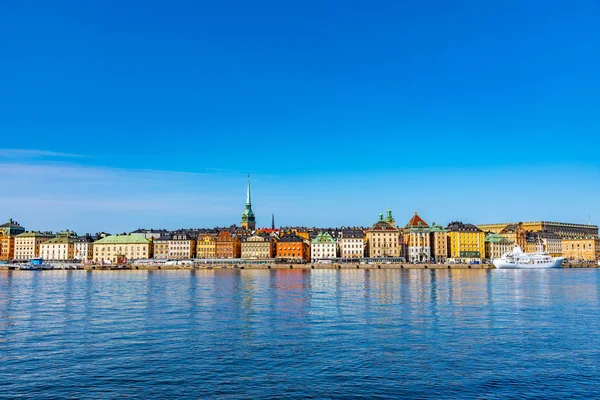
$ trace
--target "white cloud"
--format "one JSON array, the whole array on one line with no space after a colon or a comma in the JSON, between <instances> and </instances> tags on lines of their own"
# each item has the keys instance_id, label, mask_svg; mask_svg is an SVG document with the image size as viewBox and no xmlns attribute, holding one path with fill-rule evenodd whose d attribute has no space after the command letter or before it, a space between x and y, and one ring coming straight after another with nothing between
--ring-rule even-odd
<instances>
[{"instance_id":1,"label":"white cloud","mask_svg":"<svg viewBox=\"0 0 600 400\"><path fill-rule=\"evenodd\" d=\"M0 149L0 157L10 159L27 159L68 158L82 158L87 156L77 154L58 152L39 149Z\"/></svg>"}]
</instances>

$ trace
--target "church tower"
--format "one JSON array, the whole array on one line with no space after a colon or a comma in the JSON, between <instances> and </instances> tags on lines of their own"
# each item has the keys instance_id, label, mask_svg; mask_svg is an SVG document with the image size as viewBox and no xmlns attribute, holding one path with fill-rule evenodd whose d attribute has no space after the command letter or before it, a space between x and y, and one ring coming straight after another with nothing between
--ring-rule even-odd
<instances>
[{"instance_id":1,"label":"church tower","mask_svg":"<svg viewBox=\"0 0 600 400\"><path fill-rule=\"evenodd\" d=\"M256 226L255 217L254 213L252 210L251 200L250 181L250 175L248 175L248 179L247 194L245 209L242 215L241 224L242 228L251 230L255 230Z\"/></svg>"}]
</instances>

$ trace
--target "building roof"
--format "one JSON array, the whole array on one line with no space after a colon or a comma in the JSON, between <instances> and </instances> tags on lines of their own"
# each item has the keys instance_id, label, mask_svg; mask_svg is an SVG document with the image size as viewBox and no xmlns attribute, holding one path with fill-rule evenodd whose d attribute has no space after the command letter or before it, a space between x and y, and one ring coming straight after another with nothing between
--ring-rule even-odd
<instances>
[{"instance_id":1,"label":"building roof","mask_svg":"<svg viewBox=\"0 0 600 400\"><path fill-rule=\"evenodd\" d=\"M473 224L465 224L459 221L456 221L449 223L446 229L451 232L484 232Z\"/></svg>"},{"instance_id":2,"label":"building roof","mask_svg":"<svg viewBox=\"0 0 600 400\"><path fill-rule=\"evenodd\" d=\"M360 230L343 230L341 233L341 237L342 239L347 238L361 238L361 239L365 237L364 231Z\"/></svg>"},{"instance_id":3,"label":"building roof","mask_svg":"<svg viewBox=\"0 0 600 400\"><path fill-rule=\"evenodd\" d=\"M319 232L316 237L312 240L312 244L335 244L336 242L329 233L325 232Z\"/></svg>"},{"instance_id":4,"label":"building roof","mask_svg":"<svg viewBox=\"0 0 600 400\"><path fill-rule=\"evenodd\" d=\"M495 243L499 243L503 242L508 243L514 243L505 237L495 233L490 232L486 234L485 238L485 242Z\"/></svg>"},{"instance_id":5,"label":"building roof","mask_svg":"<svg viewBox=\"0 0 600 400\"><path fill-rule=\"evenodd\" d=\"M20 238L27 237L53 237L54 235L50 232L43 232L31 231L29 232L25 232L18 235L15 237L22 237Z\"/></svg>"},{"instance_id":6,"label":"building roof","mask_svg":"<svg viewBox=\"0 0 600 400\"><path fill-rule=\"evenodd\" d=\"M294 234L286 234L280 238L278 242L304 242L304 239L301 237Z\"/></svg>"},{"instance_id":7,"label":"building roof","mask_svg":"<svg viewBox=\"0 0 600 400\"><path fill-rule=\"evenodd\" d=\"M94 242L95 246L97 244L148 244L151 242L147 239L146 239L144 234L140 234L134 233L135 234L118 235L108 236Z\"/></svg>"},{"instance_id":8,"label":"building roof","mask_svg":"<svg viewBox=\"0 0 600 400\"><path fill-rule=\"evenodd\" d=\"M1 225L0 224L0 228L23 228L22 225L21 227L17 221L13 221L11 217L8 222Z\"/></svg>"},{"instance_id":9,"label":"building roof","mask_svg":"<svg viewBox=\"0 0 600 400\"><path fill-rule=\"evenodd\" d=\"M519 224L509 224L504 228L501 231L501 233L515 233L521 227L522 229L522 223L517 223Z\"/></svg>"},{"instance_id":10,"label":"building roof","mask_svg":"<svg viewBox=\"0 0 600 400\"><path fill-rule=\"evenodd\" d=\"M432 224L430 228L431 232L447 232L447 231L443 226L433 223Z\"/></svg>"},{"instance_id":11,"label":"building roof","mask_svg":"<svg viewBox=\"0 0 600 400\"><path fill-rule=\"evenodd\" d=\"M194 235L192 232L186 231L180 231L178 232L174 232L170 235L171 237L170 241L171 240L184 240L182 241L196 240L197 236L198 235Z\"/></svg>"},{"instance_id":12,"label":"building roof","mask_svg":"<svg viewBox=\"0 0 600 400\"><path fill-rule=\"evenodd\" d=\"M414 215L409 221L406 226L406 228L407 228L428 227L429 225L419 216L418 215L416 211L415 211Z\"/></svg>"},{"instance_id":13,"label":"building roof","mask_svg":"<svg viewBox=\"0 0 600 400\"><path fill-rule=\"evenodd\" d=\"M165 229L145 229L141 228L131 232L132 234L137 233L151 234L152 233L165 233L168 231Z\"/></svg>"},{"instance_id":14,"label":"building roof","mask_svg":"<svg viewBox=\"0 0 600 400\"><path fill-rule=\"evenodd\" d=\"M94 242L95 239L89 235L83 235L85 236L81 236L74 239L75 242L82 243L89 243Z\"/></svg>"},{"instance_id":15,"label":"building roof","mask_svg":"<svg viewBox=\"0 0 600 400\"><path fill-rule=\"evenodd\" d=\"M242 242L268 242L273 238L269 235L259 234L255 234L251 236L246 236L242 237Z\"/></svg>"},{"instance_id":16,"label":"building roof","mask_svg":"<svg viewBox=\"0 0 600 400\"><path fill-rule=\"evenodd\" d=\"M59 236L54 238L53 238L41 243L42 245L51 244L57 244L74 243L74 238L67 236Z\"/></svg>"},{"instance_id":17,"label":"building roof","mask_svg":"<svg viewBox=\"0 0 600 400\"><path fill-rule=\"evenodd\" d=\"M391 224L383 220L381 220L376 223L370 228L369 227L368 231L399 231L391 225Z\"/></svg>"}]
</instances>

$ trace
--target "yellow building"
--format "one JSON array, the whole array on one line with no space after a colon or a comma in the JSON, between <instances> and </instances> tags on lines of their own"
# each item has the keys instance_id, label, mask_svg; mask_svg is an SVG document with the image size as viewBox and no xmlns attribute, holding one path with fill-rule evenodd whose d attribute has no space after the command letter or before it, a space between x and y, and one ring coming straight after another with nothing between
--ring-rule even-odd
<instances>
[{"instance_id":1,"label":"yellow building","mask_svg":"<svg viewBox=\"0 0 600 400\"><path fill-rule=\"evenodd\" d=\"M510 224L503 228L498 234L521 247L522 251L527 251L527 231L524 227L524 224L521 222L517 224Z\"/></svg>"},{"instance_id":2,"label":"yellow building","mask_svg":"<svg viewBox=\"0 0 600 400\"><path fill-rule=\"evenodd\" d=\"M161 234L159 237L153 240L153 258L158 259L167 259L169 256L169 246L170 234Z\"/></svg>"},{"instance_id":3,"label":"yellow building","mask_svg":"<svg viewBox=\"0 0 600 400\"><path fill-rule=\"evenodd\" d=\"M47 240L40 244L40 256L45 260L49 260L64 261L73 260L75 247L74 238L67 236L60 236Z\"/></svg>"},{"instance_id":4,"label":"yellow building","mask_svg":"<svg viewBox=\"0 0 600 400\"><path fill-rule=\"evenodd\" d=\"M198 236L197 245L197 252L196 257L203 259L211 259L216 258L216 241L217 233L203 233Z\"/></svg>"},{"instance_id":5,"label":"yellow building","mask_svg":"<svg viewBox=\"0 0 600 400\"><path fill-rule=\"evenodd\" d=\"M40 245L54 237L50 232L26 232L15 236L15 243L14 260L28 260L33 258L40 257Z\"/></svg>"},{"instance_id":6,"label":"yellow building","mask_svg":"<svg viewBox=\"0 0 600 400\"><path fill-rule=\"evenodd\" d=\"M589 261L597 259L597 253L598 239L590 236L586 237L574 238L562 238L562 254L564 258L575 260L582 260Z\"/></svg>"},{"instance_id":7,"label":"yellow building","mask_svg":"<svg viewBox=\"0 0 600 400\"><path fill-rule=\"evenodd\" d=\"M515 225L522 224L522 228L526 231L533 232L546 231L555 233L561 237L582 237L590 236L598 238L598 226L589 224L578 224L557 222L541 221L534 221L532 222L527 222L515 223L517 222L504 223L486 224L478 225L479 228L486 232L491 231L489 232L499 233L509 225Z\"/></svg>"},{"instance_id":8,"label":"yellow building","mask_svg":"<svg viewBox=\"0 0 600 400\"><path fill-rule=\"evenodd\" d=\"M241 244L241 257L247 259L268 259L275 258L275 237L268 235L254 235L252 236L243 238Z\"/></svg>"},{"instance_id":9,"label":"yellow building","mask_svg":"<svg viewBox=\"0 0 600 400\"><path fill-rule=\"evenodd\" d=\"M130 234L124 235L107 236L93 243L93 258L96 263L115 263L132 260L141 259L147 259L153 257L153 242L145 238L145 234Z\"/></svg>"},{"instance_id":10,"label":"yellow building","mask_svg":"<svg viewBox=\"0 0 600 400\"><path fill-rule=\"evenodd\" d=\"M448 235L450 243L449 254L450 258L457 260L468 262L471 261L481 261L485 256L485 233L477 227L471 224L465 224L461 222L451 222L447 227Z\"/></svg>"},{"instance_id":11,"label":"yellow building","mask_svg":"<svg viewBox=\"0 0 600 400\"><path fill-rule=\"evenodd\" d=\"M432 256L436 262L445 262L448 256L448 242L449 242L447 230L440 225L432 223L431 230Z\"/></svg>"}]
</instances>

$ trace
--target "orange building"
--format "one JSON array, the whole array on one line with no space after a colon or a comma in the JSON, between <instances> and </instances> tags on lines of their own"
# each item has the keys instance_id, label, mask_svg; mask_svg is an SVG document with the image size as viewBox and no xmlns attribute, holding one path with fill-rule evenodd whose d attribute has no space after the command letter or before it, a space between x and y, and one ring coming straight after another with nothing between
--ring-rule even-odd
<instances>
[{"instance_id":1,"label":"orange building","mask_svg":"<svg viewBox=\"0 0 600 400\"><path fill-rule=\"evenodd\" d=\"M12 260L15 256L15 238L16 236L25 232L25 229L16 222L11 219L7 223L0 225L0 260Z\"/></svg>"},{"instance_id":2,"label":"orange building","mask_svg":"<svg viewBox=\"0 0 600 400\"><path fill-rule=\"evenodd\" d=\"M276 258L283 259L303 260L310 261L310 247L305 239L295 234L283 235L277 242L276 249Z\"/></svg>"},{"instance_id":3,"label":"orange building","mask_svg":"<svg viewBox=\"0 0 600 400\"><path fill-rule=\"evenodd\" d=\"M216 239L216 258L241 258L241 240L239 235L235 235L228 231L220 231Z\"/></svg>"}]
</instances>

